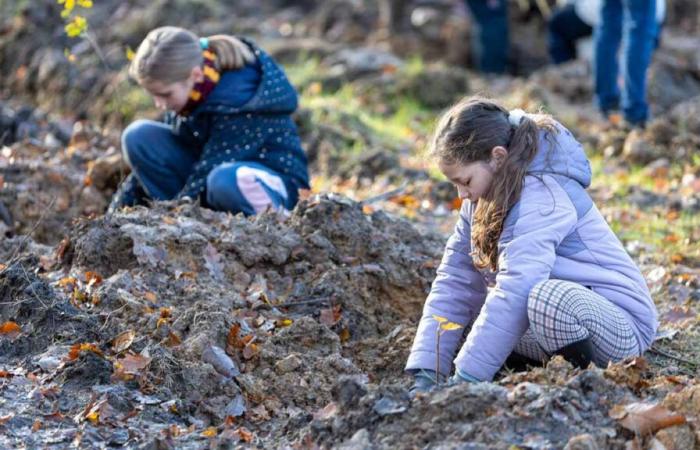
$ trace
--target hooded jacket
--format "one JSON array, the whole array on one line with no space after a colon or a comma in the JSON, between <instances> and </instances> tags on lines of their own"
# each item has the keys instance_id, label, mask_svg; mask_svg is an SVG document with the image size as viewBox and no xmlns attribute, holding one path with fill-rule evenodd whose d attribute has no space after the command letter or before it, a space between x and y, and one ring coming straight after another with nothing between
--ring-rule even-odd
<instances>
[{"instance_id":1,"label":"hooded jacket","mask_svg":"<svg viewBox=\"0 0 700 450\"><path fill-rule=\"evenodd\" d=\"M445 332L440 339L440 371L448 375L453 362L460 371L481 380L491 380L528 329L527 305L529 293L536 284L551 278L571 281L590 288L619 307L627 319L642 351L648 349L653 341L658 326L656 309L642 275L585 190L591 183L591 168L581 145L566 128L557 123L557 132L550 136L548 131L540 130L537 152L526 173L520 198L507 214L498 245L498 269L495 274L476 270L471 257L471 226L475 205L464 201L454 232L448 241L421 318L406 369L436 369L436 323L431 315L437 315L464 326L473 324L458 354L453 357L463 336L457 331ZM487 281L495 276L495 286L487 290Z\"/></svg>"},{"instance_id":2,"label":"hooded jacket","mask_svg":"<svg viewBox=\"0 0 700 450\"><path fill-rule=\"evenodd\" d=\"M254 162L259 163L277 172L283 180L290 195L298 196L298 188L309 188L307 160L302 148L297 129L291 117L297 106L297 93L281 69L272 58L250 41L243 40L252 49L257 59L256 66L249 65L239 70L223 72L217 85L202 104L198 105L188 117L178 116L174 123L174 132L194 149L201 152L200 158L178 197L205 198L207 175L220 164L234 162Z\"/></svg>"}]
</instances>

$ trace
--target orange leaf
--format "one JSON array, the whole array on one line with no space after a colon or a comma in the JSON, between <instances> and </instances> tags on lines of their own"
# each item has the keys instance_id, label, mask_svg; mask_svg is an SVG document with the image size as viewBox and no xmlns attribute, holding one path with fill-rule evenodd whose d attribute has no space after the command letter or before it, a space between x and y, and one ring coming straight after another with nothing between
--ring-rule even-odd
<instances>
[{"instance_id":1,"label":"orange leaf","mask_svg":"<svg viewBox=\"0 0 700 450\"><path fill-rule=\"evenodd\" d=\"M462 205L462 201L463 201L459 196L451 201L449 205L449 209L454 210L460 210Z\"/></svg>"},{"instance_id":2,"label":"orange leaf","mask_svg":"<svg viewBox=\"0 0 700 450\"><path fill-rule=\"evenodd\" d=\"M213 437L217 436L218 432L216 427L209 427L201 433L202 436L207 437Z\"/></svg>"},{"instance_id":3,"label":"orange leaf","mask_svg":"<svg viewBox=\"0 0 700 450\"><path fill-rule=\"evenodd\" d=\"M152 303L154 303L157 301L157 297L155 293L153 292L147 292L144 294L144 298L148 301Z\"/></svg>"},{"instance_id":4,"label":"orange leaf","mask_svg":"<svg viewBox=\"0 0 700 450\"><path fill-rule=\"evenodd\" d=\"M98 273L90 271L86 271L85 274L86 281L88 285L96 285L100 284L103 280L101 276Z\"/></svg>"},{"instance_id":5,"label":"orange leaf","mask_svg":"<svg viewBox=\"0 0 700 450\"><path fill-rule=\"evenodd\" d=\"M33 422L32 430L33 432L37 432L42 426L42 422L38 419L35 419L34 424Z\"/></svg>"},{"instance_id":6,"label":"orange leaf","mask_svg":"<svg viewBox=\"0 0 700 450\"><path fill-rule=\"evenodd\" d=\"M82 352L92 352L100 356L104 356L102 352L95 344L91 343L78 343L71 346L68 356L68 360L73 360L77 359Z\"/></svg>"},{"instance_id":7,"label":"orange leaf","mask_svg":"<svg viewBox=\"0 0 700 450\"><path fill-rule=\"evenodd\" d=\"M241 441L248 443L252 442L253 438L253 433L248 430L244 427L241 427L233 433L237 434Z\"/></svg>"},{"instance_id":8,"label":"orange leaf","mask_svg":"<svg viewBox=\"0 0 700 450\"><path fill-rule=\"evenodd\" d=\"M64 277L58 281L58 285L64 288L69 288L71 291L77 283L77 279L74 277Z\"/></svg>"},{"instance_id":9,"label":"orange leaf","mask_svg":"<svg viewBox=\"0 0 700 450\"><path fill-rule=\"evenodd\" d=\"M618 420L621 426L635 433L643 435L655 433L655 432L664 428L682 424L686 422L686 418L682 415L674 413L659 404L644 402L637 402L626 405L617 405L610 411L609 415L614 419Z\"/></svg>"},{"instance_id":10,"label":"orange leaf","mask_svg":"<svg viewBox=\"0 0 700 450\"><path fill-rule=\"evenodd\" d=\"M0 378L8 378L12 376L13 375L9 372L5 370L0 370Z\"/></svg>"},{"instance_id":11,"label":"orange leaf","mask_svg":"<svg viewBox=\"0 0 700 450\"><path fill-rule=\"evenodd\" d=\"M16 338L21 332L21 328L16 322L8 321L0 325L0 334L3 334L12 339Z\"/></svg>"}]
</instances>

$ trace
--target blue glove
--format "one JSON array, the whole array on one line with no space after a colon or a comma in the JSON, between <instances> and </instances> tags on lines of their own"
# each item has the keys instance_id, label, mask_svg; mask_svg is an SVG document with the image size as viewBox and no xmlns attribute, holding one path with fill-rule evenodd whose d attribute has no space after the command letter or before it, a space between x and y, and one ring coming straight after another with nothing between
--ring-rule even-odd
<instances>
[{"instance_id":1,"label":"blue glove","mask_svg":"<svg viewBox=\"0 0 700 450\"><path fill-rule=\"evenodd\" d=\"M424 393L429 391L433 389L437 384L437 375L435 371L427 369L421 369L414 374L414 383L409 392L411 396L415 396L418 393Z\"/></svg>"},{"instance_id":2,"label":"blue glove","mask_svg":"<svg viewBox=\"0 0 700 450\"><path fill-rule=\"evenodd\" d=\"M462 371L458 368L456 368L455 374L450 378L449 383L451 385L462 383L472 382L478 382L482 381Z\"/></svg>"}]
</instances>

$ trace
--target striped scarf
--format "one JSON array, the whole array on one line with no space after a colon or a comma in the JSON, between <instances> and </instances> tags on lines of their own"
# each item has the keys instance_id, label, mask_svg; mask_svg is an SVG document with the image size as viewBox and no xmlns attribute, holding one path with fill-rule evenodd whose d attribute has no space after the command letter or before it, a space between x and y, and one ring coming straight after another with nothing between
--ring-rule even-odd
<instances>
[{"instance_id":1,"label":"striped scarf","mask_svg":"<svg viewBox=\"0 0 700 450\"><path fill-rule=\"evenodd\" d=\"M185 116L189 115L197 106L204 102L204 101L209 94L216 86L220 78L220 74L215 67L216 55L212 52L208 50L204 50L203 53L204 60L202 68L204 78L202 81L195 84L189 94L188 102L178 114Z\"/></svg>"}]
</instances>

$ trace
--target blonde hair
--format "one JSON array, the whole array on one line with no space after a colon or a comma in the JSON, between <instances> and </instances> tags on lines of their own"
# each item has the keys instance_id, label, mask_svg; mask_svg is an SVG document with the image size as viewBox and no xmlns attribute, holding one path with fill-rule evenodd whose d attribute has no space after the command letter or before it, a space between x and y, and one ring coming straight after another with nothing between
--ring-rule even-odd
<instances>
[{"instance_id":1,"label":"blonde hair","mask_svg":"<svg viewBox=\"0 0 700 450\"><path fill-rule=\"evenodd\" d=\"M528 167L538 151L538 133L541 128L555 133L556 127L552 117L545 115L524 116L516 127L509 122L509 111L495 101L480 97L464 98L441 117L431 142L430 155L445 164L467 164L477 161L490 161L492 149L498 145L508 149L508 155L503 164L495 173L489 189L484 197L479 199L473 219L471 234L473 243L472 254L475 266L497 270L498 252L498 242L503 229L503 223L511 207L519 200L525 175Z\"/></svg>"},{"instance_id":2,"label":"blonde hair","mask_svg":"<svg viewBox=\"0 0 700 450\"><path fill-rule=\"evenodd\" d=\"M135 55L129 67L129 76L141 84L145 82L156 81L167 83L181 82L188 78L193 68L203 63L202 49L199 38L191 31L178 27L166 26L152 30L139 46ZM221 34L208 37L208 50L213 52L216 56L215 66L218 71L235 70L255 61L255 57L250 47L236 37Z\"/></svg>"}]
</instances>

